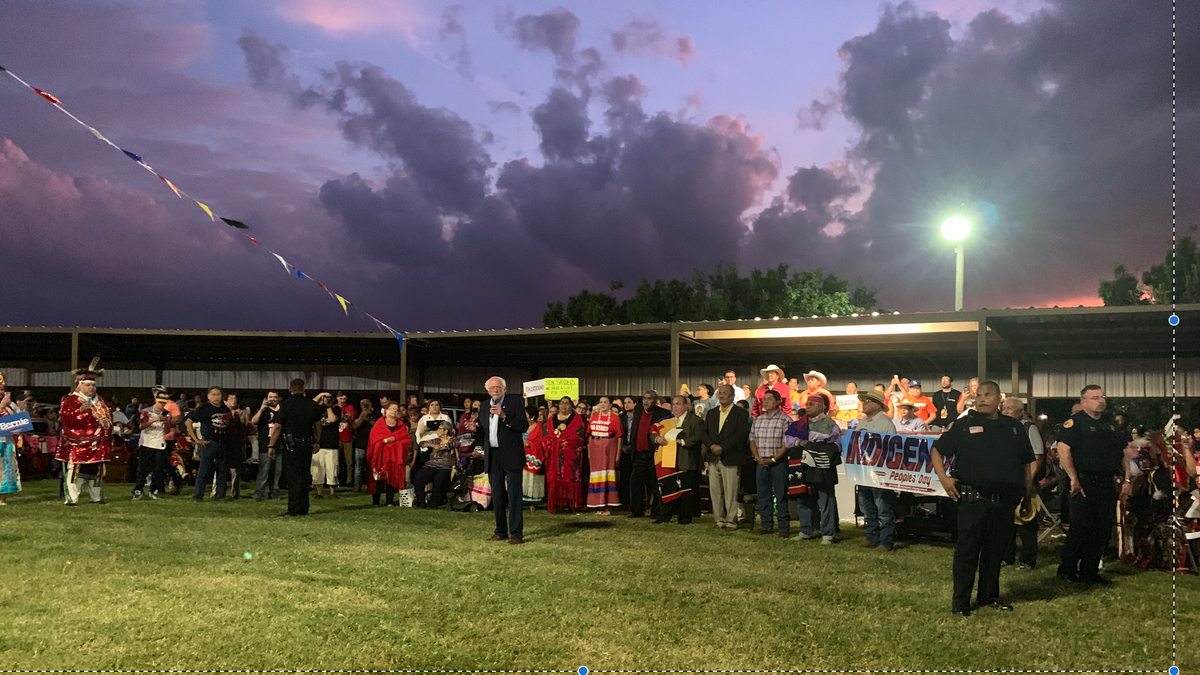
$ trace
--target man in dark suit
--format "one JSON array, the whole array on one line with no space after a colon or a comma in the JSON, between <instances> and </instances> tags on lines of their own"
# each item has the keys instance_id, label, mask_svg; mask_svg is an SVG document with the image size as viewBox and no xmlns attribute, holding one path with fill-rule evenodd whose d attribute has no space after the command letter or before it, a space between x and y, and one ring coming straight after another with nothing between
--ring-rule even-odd
<instances>
[{"instance_id":1,"label":"man in dark suit","mask_svg":"<svg viewBox=\"0 0 1200 675\"><path fill-rule=\"evenodd\" d=\"M631 433L628 449L631 467L629 505L631 519L645 516L647 490L656 490L657 480L654 465L654 452L656 445L651 438L650 429L651 425L671 416L671 412L658 406L658 394L652 390L648 390L642 395L642 404L635 409L630 424Z\"/></svg>"},{"instance_id":2,"label":"man in dark suit","mask_svg":"<svg viewBox=\"0 0 1200 675\"><path fill-rule=\"evenodd\" d=\"M723 384L717 387L718 407L709 411L704 420L704 446L703 459L707 465L711 500L717 527L732 531L738 528L738 493L741 465L749 455L749 443L750 421L748 411L734 404L734 389L729 385Z\"/></svg>"},{"instance_id":3,"label":"man in dark suit","mask_svg":"<svg viewBox=\"0 0 1200 675\"><path fill-rule=\"evenodd\" d=\"M678 515L678 525L689 525L697 514L699 475L703 467L702 460L702 449L704 436L703 421L691 411L691 404L687 397L680 395L672 399L671 411L674 418L674 426L679 432L675 438L676 448L676 467L682 474L681 485L689 491L686 495L672 502L663 504L657 517L654 522L662 524L669 522L672 515ZM665 446L669 439L656 435L652 438L656 444Z\"/></svg>"},{"instance_id":4,"label":"man in dark suit","mask_svg":"<svg viewBox=\"0 0 1200 675\"><path fill-rule=\"evenodd\" d=\"M529 426L521 396L506 394L506 383L501 377L492 377L484 384L492 400L486 402L489 407L479 418L476 436L483 439L486 468L489 478L496 521L496 528L489 541L508 540L509 544L523 544L523 515L522 472L525 460L523 434Z\"/></svg>"}]
</instances>

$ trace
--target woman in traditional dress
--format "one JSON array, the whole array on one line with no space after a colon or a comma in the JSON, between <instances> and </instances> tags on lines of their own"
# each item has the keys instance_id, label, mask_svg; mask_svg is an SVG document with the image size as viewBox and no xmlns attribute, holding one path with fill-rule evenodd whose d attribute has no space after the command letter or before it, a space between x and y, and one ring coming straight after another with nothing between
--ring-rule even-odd
<instances>
[{"instance_id":1,"label":"woman in traditional dress","mask_svg":"<svg viewBox=\"0 0 1200 675\"><path fill-rule=\"evenodd\" d=\"M565 395L558 403L557 412L551 414L545 426L543 445L546 456L548 510L552 513L570 509L581 509L584 503L583 492L583 466L585 455L584 448L586 427L585 422L575 411L572 399Z\"/></svg>"},{"instance_id":2,"label":"woman in traditional dress","mask_svg":"<svg viewBox=\"0 0 1200 675\"><path fill-rule=\"evenodd\" d=\"M6 496L21 491L21 482L18 463L17 448L12 435L0 436L0 506L6 506ZM18 405L12 401L11 393L6 390L3 373L0 373L0 418L20 411Z\"/></svg>"},{"instance_id":3,"label":"woman in traditional dress","mask_svg":"<svg viewBox=\"0 0 1200 675\"><path fill-rule=\"evenodd\" d=\"M529 421L524 440L526 461L522 477L523 502L532 508L536 504L545 500L546 494L546 482L543 446L543 431L544 419L539 414L537 408L530 406L525 410Z\"/></svg>"},{"instance_id":4,"label":"woman in traditional dress","mask_svg":"<svg viewBox=\"0 0 1200 675\"><path fill-rule=\"evenodd\" d=\"M588 428L589 438L588 447L589 479L587 498L588 508L597 509L597 516L610 516L612 507L620 506L617 489L617 467L620 455L622 425L619 416L612 411L611 398L602 395L598 402L596 411L590 419Z\"/></svg>"},{"instance_id":5,"label":"woman in traditional dress","mask_svg":"<svg viewBox=\"0 0 1200 675\"><path fill-rule=\"evenodd\" d=\"M386 505L395 506L394 498L397 491L405 489L407 485L407 472L409 461L411 444L408 428L401 418L400 404L394 401L390 401L383 417L376 422L370 433L367 454L368 491L372 493L372 506L380 506L380 495L386 492Z\"/></svg>"}]
</instances>

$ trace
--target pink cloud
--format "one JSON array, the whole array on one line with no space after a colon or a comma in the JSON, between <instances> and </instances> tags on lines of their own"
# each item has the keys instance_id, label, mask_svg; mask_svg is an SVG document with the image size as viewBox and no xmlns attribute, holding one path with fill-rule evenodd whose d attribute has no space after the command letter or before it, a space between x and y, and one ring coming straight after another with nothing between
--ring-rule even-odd
<instances>
[{"instance_id":1,"label":"pink cloud","mask_svg":"<svg viewBox=\"0 0 1200 675\"><path fill-rule=\"evenodd\" d=\"M399 33L412 47L419 44L418 33L432 26L433 20L416 0L290 0L279 5L277 10L279 15L286 20L296 23L313 25L328 33L335 34L368 33Z\"/></svg>"}]
</instances>

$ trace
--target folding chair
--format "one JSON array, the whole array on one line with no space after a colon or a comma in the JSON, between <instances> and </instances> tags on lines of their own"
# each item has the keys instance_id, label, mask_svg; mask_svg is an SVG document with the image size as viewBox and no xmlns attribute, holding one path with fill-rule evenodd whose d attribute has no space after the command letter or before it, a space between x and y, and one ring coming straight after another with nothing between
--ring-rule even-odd
<instances>
[{"instance_id":1,"label":"folding chair","mask_svg":"<svg viewBox=\"0 0 1200 675\"><path fill-rule=\"evenodd\" d=\"M1041 505L1041 510L1046 520L1049 524L1045 531L1039 534L1038 539L1039 544L1048 537L1056 528L1065 535L1066 531L1061 522L1061 516L1051 512L1043 501Z\"/></svg>"}]
</instances>

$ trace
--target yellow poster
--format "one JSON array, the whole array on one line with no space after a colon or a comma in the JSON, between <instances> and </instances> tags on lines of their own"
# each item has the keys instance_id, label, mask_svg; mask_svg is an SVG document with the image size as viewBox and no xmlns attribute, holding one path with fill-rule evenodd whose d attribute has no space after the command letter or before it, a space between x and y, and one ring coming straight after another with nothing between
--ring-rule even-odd
<instances>
[{"instance_id":1,"label":"yellow poster","mask_svg":"<svg viewBox=\"0 0 1200 675\"><path fill-rule=\"evenodd\" d=\"M568 396L574 401L578 401L579 397L579 382L578 378L544 378L544 394L547 401L558 401L564 396Z\"/></svg>"}]
</instances>

